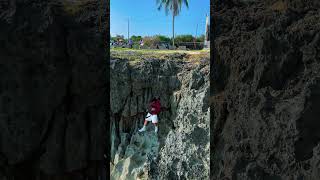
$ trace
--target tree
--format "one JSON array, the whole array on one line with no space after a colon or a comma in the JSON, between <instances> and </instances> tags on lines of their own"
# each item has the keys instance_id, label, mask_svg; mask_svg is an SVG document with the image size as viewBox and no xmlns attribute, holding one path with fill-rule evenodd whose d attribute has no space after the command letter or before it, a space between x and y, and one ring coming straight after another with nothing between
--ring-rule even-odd
<instances>
[{"instance_id":1,"label":"tree","mask_svg":"<svg viewBox=\"0 0 320 180\"><path fill-rule=\"evenodd\" d=\"M199 42L204 42L205 40L205 35L202 34L202 35L196 38L196 41Z\"/></svg>"},{"instance_id":2,"label":"tree","mask_svg":"<svg viewBox=\"0 0 320 180\"><path fill-rule=\"evenodd\" d=\"M156 35L155 38L159 39L160 42L169 43L171 42L170 38L166 37L168 36L160 35Z\"/></svg>"},{"instance_id":3,"label":"tree","mask_svg":"<svg viewBox=\"0 0 320 180\"><path fill-rule=\"evenodd\" d=\"M170 11L172 15L172 41L174 47L174 26L175 16L178 16L181 10L182 5L185 4L188 9L189 5L189 1L187 0L157 0L158 10L160 10L164 7L166 15L168 15L169 10Z\"/></svg>"},{"instance_id":4,"label":"tree","mask_svg":"<svg viewBox=\"0 0 320 180\"><path fill-rule=\"evenodd\" d=\"M117 37L111 37L111 41L117 41Z\"/></svg>"},{"instance_id":5,"label":"tree","mask_svg":"<svg viewBox=\"0 0 320 180\"><path fill-rule=\"evenodd\" d=\"M189 42L193 42L194 41L194 37L191 35L180 35L175 38L175 39L177 43Z\"/></svg>"},{"instance_id":6,"label":"tree","mask_svg":"<svg viewBox=\"0 0 320 180\"><path fill-rule=\"evenodd\" d=\"M133 35L132 37L131 35L131 40L135 43L139 42L141 39L142 41L142 37L141 36L137 36Z\"/></svg>"}]
</instances>

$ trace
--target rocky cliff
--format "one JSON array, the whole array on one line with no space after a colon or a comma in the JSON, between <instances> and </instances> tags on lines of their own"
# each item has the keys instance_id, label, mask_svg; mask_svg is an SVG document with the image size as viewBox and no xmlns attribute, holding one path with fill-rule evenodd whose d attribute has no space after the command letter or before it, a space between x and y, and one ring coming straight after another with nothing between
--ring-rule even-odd
<instances>
[{"instance_id":1,"label":"rocky cliff","mask_svg":"<svg viewBox=\"0 0 320 180\"><path fill-rule=\"evenodd\" d=\"M212 94L211 155L211 179L263 180L265 179L284 180L290 179L295 180L315 180L320 178L320 123L319 119L320 89L320 20L320 3L316 0L305 1L301 0L250 0L226 0L212 2L213 6L212 21L215 41L214 45L212 69Z\"/></svg>"},{"instance_id":2,"label":"rocky cliff","mask_svg":"<svg viewBox=\"0 0 320 180\"><path fill-rule=\"evenodd\" d=\"M106 138L105 137L107 94L105 90L108 82L106 76L106 50L104 45L106 26L108 8L105 1L84 0L74 1L69 0L53 1L25 0L0 0L0 7L0 133L0 179L67 179L73 178L78 179L86 178L93 179L98 179L105 171L102 166Z\"/></svg>"},{"instance_id":3,"label":"rocky cliff","mask_svg":"<svg viewBox=\"0 0 320 180\"><path fill-rule=\"evenodd\" d=\"M209 59L207 58L197 62L187 61L183 60L184 54L168 55L164 60L139 58L139 60L131 61L124 58L115 58L111 56L110 72L111 76L111 125L111 140L112 144L111 151L111 179L209 179L209 106L208 102L209 94ZM147 132L138 133L138 128L142 127L148 103L153 96L160 97L163 109L159 116L159 131L157 135L154 131L153 125L149 123Z\"/></svg>"}]
</instances>

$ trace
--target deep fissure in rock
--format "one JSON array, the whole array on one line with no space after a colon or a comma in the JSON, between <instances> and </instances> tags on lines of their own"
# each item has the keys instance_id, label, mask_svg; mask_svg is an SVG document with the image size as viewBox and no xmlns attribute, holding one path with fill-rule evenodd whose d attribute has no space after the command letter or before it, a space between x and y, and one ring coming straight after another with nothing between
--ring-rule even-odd
<instances>
[{"instance_id":1,"label":"deep fissure in rock","mask_svg":"<svg viewBox=\"0 0 320 180\"><path fill-rule=\"evenodd\" d=\"M320 105L320 84L318 79L318 82L310 88L310 95L308 99L308 104L306 104L306 111L302 114L301 118L297 120L297 127L299 131L299 138L295 143L295 156L298 161L303 161L309 159L313 156L313 149L320 141L320 120L319 122L320 113L319 109Z\"/></svg>"}]
</instances>

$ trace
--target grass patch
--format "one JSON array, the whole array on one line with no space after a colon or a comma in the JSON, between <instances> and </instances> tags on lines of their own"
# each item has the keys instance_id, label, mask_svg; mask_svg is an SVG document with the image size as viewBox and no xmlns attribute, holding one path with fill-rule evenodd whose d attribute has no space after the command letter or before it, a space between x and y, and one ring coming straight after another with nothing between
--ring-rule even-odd
<instances>
[{"instance_id":1,"label":"grass patch","mask_svg":"<svg viewBox=\"0 0 320 180\"><path fill-rule=\"evenodd\" d=\"M199 62L202 60L209 60L210 58L210 50L163 50L145 49L141 49L117 48L112 48L110 52L111 59L123 59L136 62L147 59L150 60L154 59L161 60L182 60L186 61Z\"/></svg>"}]
</instances>

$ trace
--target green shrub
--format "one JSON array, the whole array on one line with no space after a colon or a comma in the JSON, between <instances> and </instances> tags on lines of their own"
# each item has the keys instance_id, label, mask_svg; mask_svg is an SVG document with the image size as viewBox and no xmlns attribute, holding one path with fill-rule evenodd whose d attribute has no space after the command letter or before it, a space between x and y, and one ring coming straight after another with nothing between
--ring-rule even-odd
<instances>
[{"instance_id":1,"label":"green shrub","mask_svg":"<svg viewBox=\"0 0 320 180\"><path fill-rule=\"evenodd\" d=\"M142 38L141 36L137 36L133 35L132 37L131 35L131 40L135 43L139 43Z\"/></svg>"},{"instance_id":2,"label":"green shrub","mask_svg":"<svg viewBox=\"0 0 320 180\"><path fill-rule=\"evenodd\" d=\"M195 41L200 42L204 42L205 38L205 35L201 35L195 39L197 40Z\"/></svg>"},{"instance_id":3,"label":"green shrub","mask_svg":"<svg viewBox=\"0 0 320 180\"><path fill-rule=\"evenodd\" d=\"M175 43L192 42L194 41L194 37L191 35L179 35L175 37Z\"/></svg>"}]
</instances>

